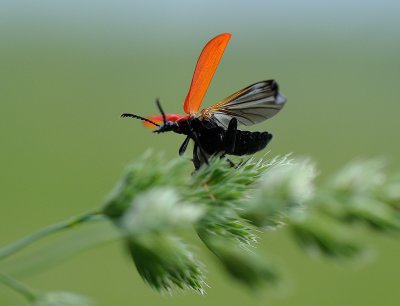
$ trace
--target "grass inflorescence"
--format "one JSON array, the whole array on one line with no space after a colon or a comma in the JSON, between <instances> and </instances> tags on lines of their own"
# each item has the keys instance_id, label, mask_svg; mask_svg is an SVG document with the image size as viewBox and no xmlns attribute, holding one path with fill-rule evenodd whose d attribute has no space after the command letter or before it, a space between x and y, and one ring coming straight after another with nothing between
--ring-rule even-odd
<instances>
[{"instance_id":1,"label":"grass inflorescence","mask_svg":"<svg viewBox=\"0 0 400 306\"><path fill-rule=\"evenodd\" d=\"M260 232L287 227L298 245L308 252L323 255L333 259L354 258L363 252L364 247L357 234L360 226L381 233L398 233L400 229L400 174L388 175L381 160L369 160L350 163L317 186L314 180L318 172L314 163L307 159L292 159L287 156L258 160L252 158L233 167L223 158L217 157L210 159L210 164L193 173L189 162L183 159L166 160L161 154L147 152L144 157L129 165L123 177L99 209L35 233L0 250L0 259L11 255L39 239L55 232L94 220L109 220L121 234L126 249L145 282L158 291L171 293L175 289L192 289L200 293L204 293L205 281L204 264L199 260L194 248L181 235L183 231L190 230L197 234L203 244L216 258L228 275L251 288L255 288L263 284L275 285L280 278L279 268L273 262L255 252L255 243ZM10 281L11 277L3 278L5 285L21 283Z\"/></svg>"}]
</instances>

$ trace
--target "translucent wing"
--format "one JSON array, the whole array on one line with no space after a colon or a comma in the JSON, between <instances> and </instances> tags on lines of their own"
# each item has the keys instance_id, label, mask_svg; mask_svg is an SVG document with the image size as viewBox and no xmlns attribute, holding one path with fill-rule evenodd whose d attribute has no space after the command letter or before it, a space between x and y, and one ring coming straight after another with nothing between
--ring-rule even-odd
<instances>
[{"instance_id":1,"label":"translucent wing","mask_svg":"<svg viewBox=\"0 0 400 306\"><path fill-rule=\"evenodd\" d=\"M286 98L279 93L278 84L273 80L269 80L265 81L262 81L249 86L235 93L223 100L208 108L203 109L200 117L206 119L214 119L218 125L227 128L230 120L234 117L237 119L239 124L247 125L252 125L263 121L270 118L280 111L286 102Z\"/></svg>"},{"instance_id":2,"label":"translucent wing","mask_svg":"<svg viewBox=\"0 0 400 306\"><path fill-rule=\"evenodd\" d=\"M177 122L178 121L181 119L186 118L187 116L176 114L166 114L166 120L169 121ZM157 115L149 117L146 118L157 124L162 124L163 122L163 116L161 115ZM154 128L156 126L154 125L149 122L145 121L144 120L143 125L150 128Z\"/></svg>"},{"instance_id":3,"label":"translucent wing","mask_svg":"<svg viewBox=\"0 0 400 306\"><path fill-rule=\"evenodd\" d=\"M229 33L223 33L210 40L203 49L198 59L192 80L189 90L184 103L184 111L188 114L193 114L198 111L211 81L222 56L231 36Z\"/></svg>"}]
</instances>

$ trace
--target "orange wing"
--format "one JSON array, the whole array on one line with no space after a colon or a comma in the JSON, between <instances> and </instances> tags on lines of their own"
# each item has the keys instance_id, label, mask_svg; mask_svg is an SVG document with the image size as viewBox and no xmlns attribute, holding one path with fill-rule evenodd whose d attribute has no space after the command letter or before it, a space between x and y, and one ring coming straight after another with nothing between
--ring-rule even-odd
<instances>
[{"instance_id":1,"label":"orange wing","mask_svg":"<svg viewBox=\"0 0 400 306\"><path fill-rule=\"evenodd\" d=\"M181 119L186 118L187 116L176 114L166 114L166 120L169 121L177 122L178 121ZM162 115L157 115L149 117L146 118L158 124L162 124L163 123L163 119ZM143 125L146 127L150 128L154 128L155 126L149 122L145 121L144 120Z\"/></svg>"},{"instance_id":2,"label":"orange wing","mask_svg":"<svg viewBox=\"0 0 400 306\"><path fill-rule=\"evenodd\" d=\"M184 111L188 114L193 114L198 111L211 81L222 56L231 36L229 33L223 33L210 40L203 49L198 59L192 80L189 91L184 102Z\"/></svg>"}]
</instances>

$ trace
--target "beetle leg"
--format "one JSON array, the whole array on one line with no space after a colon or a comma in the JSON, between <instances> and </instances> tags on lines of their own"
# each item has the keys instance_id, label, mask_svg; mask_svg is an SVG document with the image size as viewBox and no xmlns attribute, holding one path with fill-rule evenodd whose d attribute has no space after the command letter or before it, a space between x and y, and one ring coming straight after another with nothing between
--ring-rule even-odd
<instances>
[{"instance_id":1,"label":"beetle leg","mask_svg":"<svg viewBox=\"0 0 400 306\"><path fill-rule=\"evenodd\" d=\"M202 146L198 136L196 132L197 131L191 130L191 133L195 142L197 145L200 152L200 154L203 159L207 165L209 164L207 156Z\"/></svg>"},{"instance_id":2,"label":"beetle leg","mask_svg":"<svg viewBox=\"0 0 400 306\"><path fill-rule=\"evenodd\" d=\"M196 142L194 143L193 154L193 163L195 167L196 170L200 168L201 164L201 162L198 156L198 146Z\"/></svg>"},{"instance_id":3,"label":"beetle leg","mask_svg":"<svg viewBox=\"0 0 400 306\"><path fill-rule=\"evenodd\" d=\"M186 150L189 142L190 140L190 136L187 136L179 149L179 155L182 156Z\"/></svg>"},{"instance_id":4,"label":"beetle leg","mask_svg":"<svg viewBox=\"0 0 400 306\"><path fill-rule=\"evenodd\" d=\"M224 146L225 144L225 152L228 154L234 153L236 145L237 125L237 120L234 116L230 121L227 129L226 132Z\"/></svg>"}]
</instances>

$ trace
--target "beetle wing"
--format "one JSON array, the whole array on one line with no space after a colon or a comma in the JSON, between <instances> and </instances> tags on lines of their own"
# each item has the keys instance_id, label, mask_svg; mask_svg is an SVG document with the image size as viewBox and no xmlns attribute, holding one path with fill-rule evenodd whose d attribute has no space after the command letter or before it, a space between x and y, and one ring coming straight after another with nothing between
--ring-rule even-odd
<instances>
[{"instance_id":1,"label":"beetle wing","mask_svg":"<svg viewBox=\"0 0 400 306\"><path fill-rule=\"evenodd\" d=\"M186 114L193 114L198 111L211 81L222 56L231 36L229 33L223 33L210 40L205 46L202 51L197 62L190 87L184 103L184 110Z\"/></svg>"},{"instance_id":2,"label":"beetle wing","mask_svg":"<svg viewBox=\"0 0 400 306\"><path fill-rule=\"evenodd\" d=\"M201 118L206 119L214 119L218 125L227 128L230 120L234 117L238 120L238 123L248 126L261 122L272 117L282 109L287 99L279 93L278 84L273 79L256 83L249 86L231 95L225 99L208 108L202 109Z\"/></svg>"},{"instance_id":3,"label":"beetle wing","mask_svg":"<svg viewBox=\"0 0 400 306\"><path fill-rule=\"evenodd\" d=\"M179 120L187 117L187 116L176 114L166 114L165 117L166 117L166 121L171 121L175 122L179 121ZM156 123L161 125L163 122L163 116L161 115L157 115L149 117L146 118ZM150 128L154 128L155 126L149 122L145 121L144 120L143 125L146 127Z\"/></svg>"}]
</instances>

